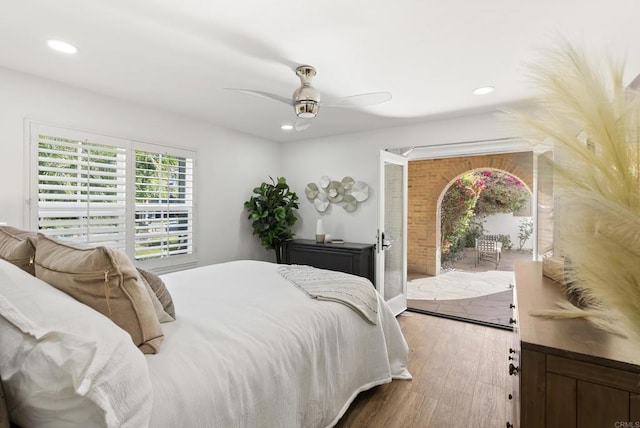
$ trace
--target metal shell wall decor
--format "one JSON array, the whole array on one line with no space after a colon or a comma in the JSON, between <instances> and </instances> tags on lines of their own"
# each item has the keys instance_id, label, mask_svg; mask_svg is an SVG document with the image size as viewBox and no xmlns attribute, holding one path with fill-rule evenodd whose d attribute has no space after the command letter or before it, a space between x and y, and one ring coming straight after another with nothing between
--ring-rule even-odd
<instances>
[{"instance_id":1,"label":"metal shell wall decor","mask_svg":"<svg viewBox=\"0 0 640 428\"><path fill-rule=\"evenodd\" d=\"M355 182L352 187L351 190L351 195L359 202L361 202L367 199L369 190L368 185L362 182Z\"/></svg>"},{"instance_id":2,"label":"metal shell wall decor","mask_svg":"<svg viewBox=\"0 0 640 428\"><path fill-rule=\"evenodd\" d=\"M357 203L358 203L355 197L351 195L345 195L343 199L342 204L343 208L348 212L352 212L356 210L357 208Z\"/></svg>"},{"instance_id":3,"label":"metal shell wall decor","mask_svg":"<svg viewBox=\"0 0 640 428\"><path fill-rule=\"evenodd\" d=\"M325 193L319 193L313 201L314 205L319 212L325 212L327 209L330 203Z\"/></svg>"},{"instance_id":4,"label":"metal shell wall decor","mask_svg":"<svg viewBox=\"0 0 640 428\"><path fill-rule=\"evenodd\" d=\"M344 177L341 182L345 190L350 190L355 182L354 179L348 176L346 177Z\"/></svg>"},{"instance_id":5,"label":"metal shell wall decor","mask_svg":"<svg viewBox=\"0 0 640 428\"><path fill-rule=\"evenodd\" d=\"M340 182L336 181L331 181L329 185L326 189L326 193L329 200L333 203L337 203L343 200L345 190L343 186Z\"/></svg>"},{"instance_id":6,"label":"metal shell wall decor","mask_svg":"<svg viewBox=\"0 0 640 428\"><path fill-rule=\"evenodd\" d=\"M320 178L319 182L320 186L322 189L326 189L330 183L331 181L331 180L328 176L324 176Z\"/></svg>"},{"instance_id":7,"label":"metal shell wall decor","mask_svg":"<svg viewBox=\"0 0 640 428\"><path fill-rule=\"evenodd\" d=\"M319 181L319 186L315 183L308 183L305 189L305 194L319 212L325 212L331 203L341 205L345 211L352 212L356 210L359 204L367 199L369 194L369 188L367 184L360 181L356 181L351 177L347 176L340 181L331 180L328 176L322 176Z\"/></svg>"},{"instance_id":8,"label":"metal shell wall decor","mask_svg":"<svg viewBox=\"0 0 640 428\"><path fill-rule=\"evenodd\" d=\"M318 196L319 192L318 186L314 183L310 183L306 186L305 191L306 197L311 200L313 200Z\"/></svg>"}]
</instances>

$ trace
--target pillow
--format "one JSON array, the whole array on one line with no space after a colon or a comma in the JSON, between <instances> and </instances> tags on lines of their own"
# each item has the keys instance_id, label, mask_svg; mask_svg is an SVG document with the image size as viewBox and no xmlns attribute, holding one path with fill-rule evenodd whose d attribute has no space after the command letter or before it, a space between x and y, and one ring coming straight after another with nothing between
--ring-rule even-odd
<instances>
[{"instance_id":1,"label":"pillow","mask_svg":"<svg viewBox=\"0 0 640 428\"><path fill-rule=\"evenodd\" d=\"M138 281L139 277L133 264L125 254L115 249L104 247L86 248L67 243L39 234L37 241L35 263L36 276L46 282L110 318L113 322L130 334L133 341L143 353L157 353L164 337L150 297L143 285Z\"/></svg>"},{"instance_id":2,"label":"pillow","mask_svg":"<svg viewBox=\"0 0 640 428\"><path fill-rule=\"evenodd\" d=\"M149 285L162 305L164 311L175 320L176 317L174 305L172 298L166 286L160 277L154 273L137 267L137 269L142 278L146 280Z\"/></svg>"},{"instance_id":3,"label":"pillow","mask_svg":"<svg viewBox=\"0 0 640 428\"><path fill-rule=\"evenodd\" d=\"M145 287L151 299L157 317L160 323L176 321L173 317L165 311L162 304L156 295L149 283L144 276L140 273L139 279Z\"/></svg>"},{"instance_id":4,"label":"pillow","mask_svg":"<svg viewBox=\"0 0 640 428\"><path fill-rule=\"evenodd\" d=\"M32 275L35 275L33 260L35 253L35 240L36 234L31 232L25 231L8 226L0 226L0 258L10 262L14 264Z\"/></svg>"},{"instance_id":5,"label":"pillow","mask_svg":"<svg viewBox=\"0 0 640 428\"><path fill-rule=\"evenodd\" d=\"M0 260L0 368L8 412L15 423L24 427L100 426L105 427L133 427L148 426L152 408L152 386L145 358L132 343L129 335L105 317L87 306L5 261Z\"/></svg>"}]
</instances>

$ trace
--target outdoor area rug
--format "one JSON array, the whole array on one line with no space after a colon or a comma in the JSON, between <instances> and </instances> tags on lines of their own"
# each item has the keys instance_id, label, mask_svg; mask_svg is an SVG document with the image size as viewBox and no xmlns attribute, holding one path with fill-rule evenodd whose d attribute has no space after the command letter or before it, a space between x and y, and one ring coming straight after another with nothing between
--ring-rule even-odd
<instances>
[{"instance_id":1,"label":"outdoor area rug","mask_svg":"<svg viewBox=\"0 0 640 428\"><path fill-rule=\"evenodd\" d=\"M510 306L513 302L513 272L503 271L469 272L452 270L433 277L417 278L408 282L408 298L407 305L410 309L414 309L438 315L506 328L511 328L509 321L514 315Z\"/></svg>"}]
</instances>

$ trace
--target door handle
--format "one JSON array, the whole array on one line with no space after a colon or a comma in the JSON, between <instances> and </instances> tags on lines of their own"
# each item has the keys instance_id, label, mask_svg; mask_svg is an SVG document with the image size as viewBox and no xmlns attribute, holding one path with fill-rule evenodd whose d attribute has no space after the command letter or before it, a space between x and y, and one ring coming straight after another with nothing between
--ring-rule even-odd
<instances>
[{"instance_id":1,"label":"door handle","mask_svg":"<svg viewBox=\"0 0 640 428\"><path fill-rule=\"evenodd\" d=\"M391 248L393 241L385 239L385 235L383 231L381 234L381 240L382 250Z\"/></svg>"}]
</instances>

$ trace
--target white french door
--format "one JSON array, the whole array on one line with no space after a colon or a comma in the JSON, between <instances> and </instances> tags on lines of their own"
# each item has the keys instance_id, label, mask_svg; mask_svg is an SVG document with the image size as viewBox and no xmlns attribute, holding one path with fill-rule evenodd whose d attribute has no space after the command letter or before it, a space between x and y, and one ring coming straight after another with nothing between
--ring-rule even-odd
<instances>
[{"instance_id":1,"label":"white french door","mask_svg":"<svg viewBox=\"0 0 640 428\"><path fill-rule=\"evenodd\" d=\"M396 315L406 310L407 290L406 270L407 264L407 220L408 162L407 158L381 150L379 162L379 186L378 235L376 249L377 254L376 267L376 282L378 291Z\"/></svg>"}]
</instances>

